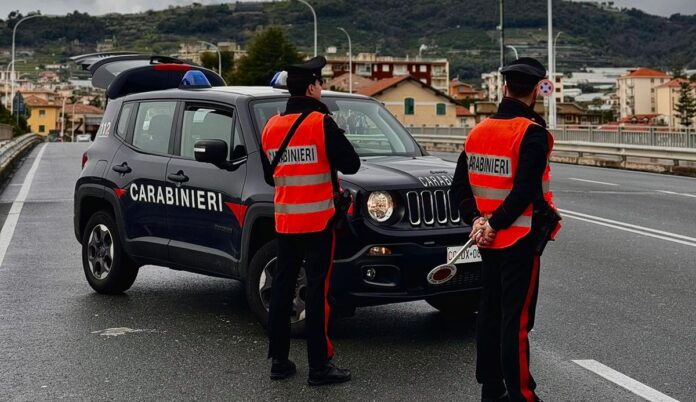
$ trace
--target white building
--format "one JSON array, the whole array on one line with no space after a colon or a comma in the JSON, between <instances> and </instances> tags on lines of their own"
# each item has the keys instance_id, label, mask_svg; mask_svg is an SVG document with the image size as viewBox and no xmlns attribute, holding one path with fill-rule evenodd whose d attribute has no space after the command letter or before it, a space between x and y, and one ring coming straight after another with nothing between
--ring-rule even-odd
<instances>
[{"instance_id":1,"label":"white building","mask_svg":"<svg viewBox=\"0 0 696 402\"><path fill-rule=\"evenodd\" d=\"M652 115L657 114L657 109L655 87L659 86L670 80L669 75L661 71L655 70L649 68L641 67L619 77L617 81L617 90L619 98L619 113L621 119L631 116L638 115Z\"/></svg>"}]
</instances>

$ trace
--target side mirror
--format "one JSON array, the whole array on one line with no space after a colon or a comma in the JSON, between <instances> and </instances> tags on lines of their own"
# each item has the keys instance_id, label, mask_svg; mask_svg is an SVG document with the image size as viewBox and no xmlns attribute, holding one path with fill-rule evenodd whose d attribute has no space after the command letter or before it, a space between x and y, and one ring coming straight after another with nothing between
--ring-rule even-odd
<instances>
[{"instance_id":1,"label":"side mirror","mask_svg":"<svg viewBox=\"0 0 696 402\"><path fill-rule=\"evenodd\" d=\"M194 145L194 154L196 161L211 163L217 165L224 164L227 160L228 150L228 146L225 141L216 139L208 139L206 140L199 140Z\"/></svg>"}]
</instances>

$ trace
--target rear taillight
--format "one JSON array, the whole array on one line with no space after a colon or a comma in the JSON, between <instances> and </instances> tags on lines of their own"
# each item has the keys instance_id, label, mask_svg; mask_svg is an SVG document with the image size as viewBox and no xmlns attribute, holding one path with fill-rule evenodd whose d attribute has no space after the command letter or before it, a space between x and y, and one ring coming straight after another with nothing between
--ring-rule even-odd
<instances>
[{"instance_id":1,"label":"rear taillight","mask_svg":"<svg viewBox=\"0 0 696 402\"><path fill-rule=\"evenodd\" d=\"M85 153L82 155L82 159L81 164L83 170L88 160L88 156L87 153Z\"/></svg>"}]
</instances>

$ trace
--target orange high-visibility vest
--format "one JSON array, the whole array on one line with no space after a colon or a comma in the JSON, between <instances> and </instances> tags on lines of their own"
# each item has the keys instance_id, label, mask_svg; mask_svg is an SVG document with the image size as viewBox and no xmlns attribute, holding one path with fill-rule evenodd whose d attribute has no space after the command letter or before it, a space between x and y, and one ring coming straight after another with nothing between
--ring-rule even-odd
<instances>
[{"instance_id":1,"label":"orange high-visibility vest","mask_svg":"<svg viewBox=\"0 0 696 402\"><path fill-rule=\"evenodd\" d=\"M323 231L334 214L333 188L331 178L331 169L326 152L324 129L324 113L312 112L303 121L292 138L273 175L275 183L274 205L275 209L275 226L278 233L309 233ZM300 114L274 115L265 126L262 136L262 149L271 162L294 122L299 118Z\"/></svg>"},{"instance_id":2,"label":"orange high-visibility vest","mask_svg":"<svg viewBox=\"0 0 696 402\"><path fill-rule=\"evenodd\" d=\"M500 119L488 118L475 127L468 136L465 145L465 150L467 157L469 180L479 212L486 217L490 217L501 204L512 190L518 164L520 147L523 137L529 126L536 123L526 118L519 117L511 119ZM498 231L492 244L486 248L498 249L510 247L531 231L533 207L531 203L518 218L509 227ZM543 197L550 206L555 209L552 193L549 189L550 185L550 167L548 161L542 178ZM553 136L547 130L547 138L549 150L547 157L547 162L554 144Z\"/></svg>"}]
</instances>

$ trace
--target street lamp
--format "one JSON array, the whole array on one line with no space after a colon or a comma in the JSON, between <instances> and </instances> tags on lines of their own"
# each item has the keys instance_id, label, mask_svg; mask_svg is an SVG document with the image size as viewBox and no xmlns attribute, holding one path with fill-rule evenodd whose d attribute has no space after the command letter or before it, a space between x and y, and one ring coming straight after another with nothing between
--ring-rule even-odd
<instances>
[{"instance_id":1,"label":"street lamp","mask_svg":"<svg viewBox=\"0 0 696 402\"><path fill-rule=\"evenodd\" d=\"M221 62L221 53L218 46L206 41L199 40L198 42L202 43L208 46L212 46L216 50L218 57L218 72L221 76L222 75Z\"/></svg>"},{"instance_id":2,"label":"street lamp","mask_svg":"<svg viewBox=\"0 0 696 402\"><path fill-rule=\"evenodd\" d=\"M558 37L561 35L562 31L559 31L556 35L553 42L553 65L554 73L556 70L556 45Z\"/></svg>"},{"instance_id":3,"label":"street lamp","mask_svg":"<svg viewBox=\"0 0 696 402\"><path fill-rule=\"evenodd\" d=\"M12 40L12 72L11 95L13 99L15 92L15 82L14 77L15 73L14 69L15 51L15 43L16 31L19 25L23 22L30 19L40 17L52 17L55 15L47 15L36 14L27 16L19 20L15 25L13 29ZM10 104L10 110L13 114L13 101Z\"/></svg>"},{"instance_id":4,"label":"street lamp","mask_svg":"<svg viewBox=\"0 0 696 402\"><path fill-rule=\"evenodd\" d=\"M317 17L314 9L307 1L303 0L296 0L304 4L309 7L313 15L314 21L314 57L318 56L317 55Z\"/></svg>"},{"instance_id":5,"label":"street lamp","mask_svg":"<svg viewBox=\"0 0 696 402\"><path fill-rule=\"evenodd\" d=\"M516 60L517 59L519 59L518 52L516 48L514 46L510 45L506 45L506 47L512 49L514 52Z\"/></svg>"},{"instance_id":6,"label":"street lamp","mask_svg":"<svg viewBox=\"0 0 696 402\"><path fill-rule=\"evenodd\" d=\"M344 32L348 39L349 49L349 93L353 94L352 93L352 87L353 89L352 82L352 44L351 39L348 33L344 28L340 27L336 28L343 32Z\"/></svg>"}]
</instances>

